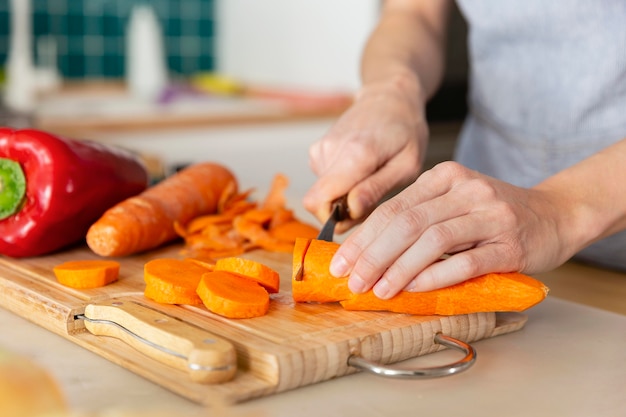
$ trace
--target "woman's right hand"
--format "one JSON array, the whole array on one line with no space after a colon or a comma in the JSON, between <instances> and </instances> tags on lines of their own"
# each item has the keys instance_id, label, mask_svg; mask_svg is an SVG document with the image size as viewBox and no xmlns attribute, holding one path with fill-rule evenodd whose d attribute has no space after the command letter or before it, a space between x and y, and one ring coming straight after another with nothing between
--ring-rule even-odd
<instances>
[{"instance_id":1,"label":"woman's right hand","mask_svg":"<svg viewBox=\"0 0 626 417\"><path fill-rule=\"evenodd\" d=\"M342 222L336 229L338 233L343 232L368 215L382 199L392 192L412 183L417 177L421 169L427 144L428 132L424 106L425 101L417 80L411 74L364 86L353 104L340 118L325 136L311 146L309 153L310 168L319 177L303 199L303 206L323 222L329 217L332 201L347 193L351 220Z\"/></svg>"}]
</instances>

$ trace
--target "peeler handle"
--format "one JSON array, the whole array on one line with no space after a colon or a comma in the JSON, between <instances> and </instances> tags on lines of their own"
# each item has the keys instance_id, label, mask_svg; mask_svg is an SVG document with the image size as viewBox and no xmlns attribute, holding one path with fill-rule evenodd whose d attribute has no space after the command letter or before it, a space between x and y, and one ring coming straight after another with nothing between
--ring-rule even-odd
<instances>
[{"instance_id":1,"label":"peeler handle","mask_svg":"<svg viewBox=\"0 0 626 417\"><path fill-rule=\"evenodd\" d=\"M225 382L233 378L237 370L235 348L230 342L209 332L134 302L113 299L100 303L87 305L84 314L78 314L75 318L84 320L86 329L94 335L114 337L123 341L142 353L170 366L188 372L193 381L201 383L216 383Z\"/></svg>"}]
</instances>

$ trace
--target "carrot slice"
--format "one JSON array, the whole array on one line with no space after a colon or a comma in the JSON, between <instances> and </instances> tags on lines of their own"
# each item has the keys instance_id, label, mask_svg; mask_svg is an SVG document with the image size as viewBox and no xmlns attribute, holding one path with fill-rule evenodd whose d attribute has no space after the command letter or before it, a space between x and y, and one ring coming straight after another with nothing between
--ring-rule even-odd
<instances>
[{"instance_id":1,"label":"carrot slice","mask_svg":"<svg viewBox=\"0 0 626 417\"><path fill-rule=\"evenodd\" d=\"M203 274L197 288L197 293L207 309L212 312L228 318L249 318L263 316L268 312L270 299L268 293L263 287L253 280L234 274L224 271L215 271Z\"/></svg>"},{"instance_id":2,"label":"carrot slice","mask_svg":"<svg viewBox=\"0 0 626 417\"><path fill-rule=\"evenodd\" d=\"M480 312L515 311L523 311L539 303L546 297L549 290L543 283L529 276L517 272L505 273L491 273L474 278L449 287L427 292L409 292L403 291L391 299L383 300L376 297L371 290L363 294L352 294L348 287L347 277L336 278L329 274L330 261L339 246L337 243L311 240L307 247L308 239L296 239L293 260L292 293L295 302L339 302L346 310L378 310L421 315L453 315ZM296 281L296 272L302 263L303 267L302 280Z\"/></svg>"},{"instance_id":3,"label":"carrot slice","mask_svg":"<svg viewBox=\"0 0 626 417\"><path fill-rule=\"evenodd\" d=\"M246 277L258 283L266 289L270 293L276 293L279 291L280 277L277 271L259 262L249 259L237 257L229 257L217 260L214 269L216 271L225 271Z\"/></svg>"},{"instance_id":4,"label":"carrot slice","mask_svg":"<svg viewBox=\"0 0 626 417\"><path fill-rule=\"evenodd\" d=\"M62 284L69 287L80 289L85 289L101 287L116 281L119 275L120 263L112 260L77 260L73 261L68 261L53 267L53 271L58 281Z\"/></svg>"},{"instance_id":5,"label":"carrot slice","mask_svg":"<svg viewBox=\"0 0 626 417\"><path fill-rule=\"evenodd\" d=\"M147 262L144 266L144 278L146 285L144 292L145 296L157 302L167 304L201 304L202 302L195 291L202 275L203 274L212 270L208 267L206 267L197 262L166 258L159 258Z\"/></svg>"},{"instance_id":6,"label":"carrot slice","mask_svg":"<svg viewBox=\"0 0 626 417\"><path fill-rule=\"evenodd\" d=\"M335 243L318 240L299 238L294 244L293 256L292 296L296 302L318 302L323 303L341 301L349 298L352 294L347 285L347 278L336 278L330 275L328 270L332 257L339 246ZM295 280L295 275L300 266L302 263L303 271L303 279L299 281Z\"/></svg>"}]
</instances>

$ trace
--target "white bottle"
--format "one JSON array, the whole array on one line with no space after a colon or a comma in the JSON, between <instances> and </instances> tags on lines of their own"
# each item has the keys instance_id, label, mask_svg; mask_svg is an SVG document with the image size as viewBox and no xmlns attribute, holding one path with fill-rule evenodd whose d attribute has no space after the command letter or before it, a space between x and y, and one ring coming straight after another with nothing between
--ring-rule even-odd
<instances>
[{"instance_id":1,"label":"white bottle","mask_svg":"<svg viewBox=\"0 0 626 417\"><path fill-rule=\"evenodd\" d=\"M36 103L37 85L35 70L32 57L31 0L11 0L11 23L10 42L7 60L7 81L4 94L4 105L11 110L22 113L27 113L33 111Z\"/></svg>"},{"instance_id":2,"label":"white bottle","mask_svg":"<svg viewBox=\"0 0 626 417\"><path fill-rule=\"evenodd\" d=\"M132 10L126 34L126 80L128 89L132 95L143 100L156 101L165 89L168 81L161 28L153 9L147 5L137 5Z\"/></svg>"}]
</instances>

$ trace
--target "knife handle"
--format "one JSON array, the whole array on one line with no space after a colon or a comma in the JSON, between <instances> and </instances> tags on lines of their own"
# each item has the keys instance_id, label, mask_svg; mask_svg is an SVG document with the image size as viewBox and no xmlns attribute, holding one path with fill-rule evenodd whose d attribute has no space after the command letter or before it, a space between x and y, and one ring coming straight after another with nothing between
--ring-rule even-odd
<instances>
[{"instance_id":1,"label":"knife handle","mask_svg":"<svg viewBox=\"0 0 626 417\"><path fill-rule=\"evenodd\" d=\"M86 329L94 335L114 337L121 340L148 356L163 363L189 373L191 380L201 383L216 383L225 382L232 379L237 371L236 352L233 345L228 341L209 332L134 302L113 299L100 303L87 305L84 314L77 317L84 319Z\"/></svg>"}]
</instances>

